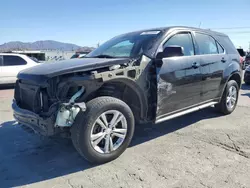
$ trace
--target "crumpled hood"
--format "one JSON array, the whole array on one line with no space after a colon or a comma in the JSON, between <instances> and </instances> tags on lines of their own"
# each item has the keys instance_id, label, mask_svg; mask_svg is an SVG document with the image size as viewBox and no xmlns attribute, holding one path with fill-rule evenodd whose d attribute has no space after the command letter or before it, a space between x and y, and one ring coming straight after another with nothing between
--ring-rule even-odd
<instances>
[{"instance_id":1,"label":"crumpled hood","mask_svg":"<svg viewBox=\"0 0 250 188\"><path fill-rule=\"evenodd\" d=\"M51 63L44 63L24 70L19 73L17 77L20 79L28 80L33 81L37 81L41 82L45 80L52 77L70 73L84 71L92 70L117 64L129 63L129 58L113 58L115 59L107 58L82 58L80 59L73 59L67 60Z\"/></svg>"}]
</instances>

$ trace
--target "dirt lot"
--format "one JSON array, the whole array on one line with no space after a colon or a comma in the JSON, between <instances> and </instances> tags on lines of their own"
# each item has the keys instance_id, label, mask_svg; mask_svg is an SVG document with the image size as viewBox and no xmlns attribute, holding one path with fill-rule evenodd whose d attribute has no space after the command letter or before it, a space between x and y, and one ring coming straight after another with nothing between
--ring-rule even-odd
<instances>
[{"instance_id":1,"label":"dirt lot","mask_svg":"<svg viewBox=\"0 0 250 188\"><path fill-rule=\"evenodd\" d=\"M219 187L233 188L242 187L250 187L250 87L243 85L240 94L239 104L235 112L228 116L221 116L214 112L212 108L207 109L172 120L159 125L138 125L131 146L116 160L107 164L96 166L90 165L80 157L71 144L70 140L42 138L30 132L25 131L21 126L15 124L13 119L10 105L13 97L13 90L4 88L0 89L0 187L54 187L52 188L67 187L72 188L105 187L120 188L129 187L134 188L145 187L152 187L156 188L167 187L193 187L191 188L200 187Z\"/></svg>"}]
</instances>

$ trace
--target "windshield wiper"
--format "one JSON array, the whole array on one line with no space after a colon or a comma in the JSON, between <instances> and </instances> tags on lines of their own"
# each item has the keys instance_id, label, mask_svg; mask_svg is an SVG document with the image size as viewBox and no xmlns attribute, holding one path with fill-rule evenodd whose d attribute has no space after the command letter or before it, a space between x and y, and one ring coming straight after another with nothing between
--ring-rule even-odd
<instances>
[{"instance_id":1,"label":"windshield wiper","mask_svg":"<svg viewBox=\"0 0 250 188\"><path fill-rule=\"evenodd\" d=\"M103 54L95 56L92 56L92 58L116 58L113 56Z\"/></svg>"}]
</instances>

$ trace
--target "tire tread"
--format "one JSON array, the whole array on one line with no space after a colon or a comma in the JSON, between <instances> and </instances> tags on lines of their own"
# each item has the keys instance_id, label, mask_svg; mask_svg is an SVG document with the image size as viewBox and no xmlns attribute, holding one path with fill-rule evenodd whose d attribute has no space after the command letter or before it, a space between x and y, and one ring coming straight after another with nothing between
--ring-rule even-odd
<instances>
[{"instance_id":1,"label":"tire tread","mask_svg":"<svg viewBox=\"0 0 250 188\"><path fill-rule=\"evenodd\" d=\"M93 157L88 153L90 152L84 152L81 148L80 140L81 134L89 128L91 128L92 124L91 122L95 121L95 119L93 119L93 114L97 114L101 107L105 106L105 105L113 103L114 104L121 105L130 110L130 114L129 115L133 120L133 125L131 126L134 126L134 117L132 112L131 110L126 103L116 98L112 97L99 97L94 99L93 99L87 103L87 110L84 112L80 112L80 113L76 118L75 122L72 127L71 130L71 138L74 146L81 156L83 157L90 162L95 163L100 163L109 162L106 160L101 160L93 159ZM129 143L132 139L133 134L131 134L129 139L128 137ZM133 128L133 133L134 131L134 127Z\"/></svg>"}]
</instances>

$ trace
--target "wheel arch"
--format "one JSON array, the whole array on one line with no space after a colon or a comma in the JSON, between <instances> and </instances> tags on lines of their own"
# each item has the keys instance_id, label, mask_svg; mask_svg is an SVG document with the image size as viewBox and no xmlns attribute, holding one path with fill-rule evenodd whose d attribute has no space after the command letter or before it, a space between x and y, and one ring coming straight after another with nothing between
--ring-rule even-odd
<instances>
[{"instance_id":1,"label":"wheel arch","mask_svg":"<svg viewBox=\"0 0 250 188\"><path fill-rule=\"evenodd\" d=\"M134 80L127 78L115 78L104 82L101 87L96 90L88 97L88 101L96 97L103 96L110 96L121 99L122 100L127 103L132 110L137 121L144 121L147 119L148 103L147 96L146 98L145 92Z\"/></svg>"},{"instance_id":2,"label":"wheel arch","mask_svg":"<svg viewBox=\"0 0 250 188\"><path fill-rule=\"evenodd\" d=\"M227 77L225 80L222 91L220 95L220 99L221 98L224 92L228 82L231 80L235 80L237 82L239 89L241 88L242 80L241 73L239 71L235 71L233 72L228 76Z\"/></svg>"},{"instance_id":3,"label":"wheel arch","mask_svg":"<svg viewBox=\"0 0 250 188\"><path fill-rule=\"evenodd\" d=\"M236 73L232 73L229 77L227 81L227 82L231 80L235 80L237 83L240 89L242 83L242 79L240 73L238 72L234 72Z\"/></svg>"}]
</instances>

